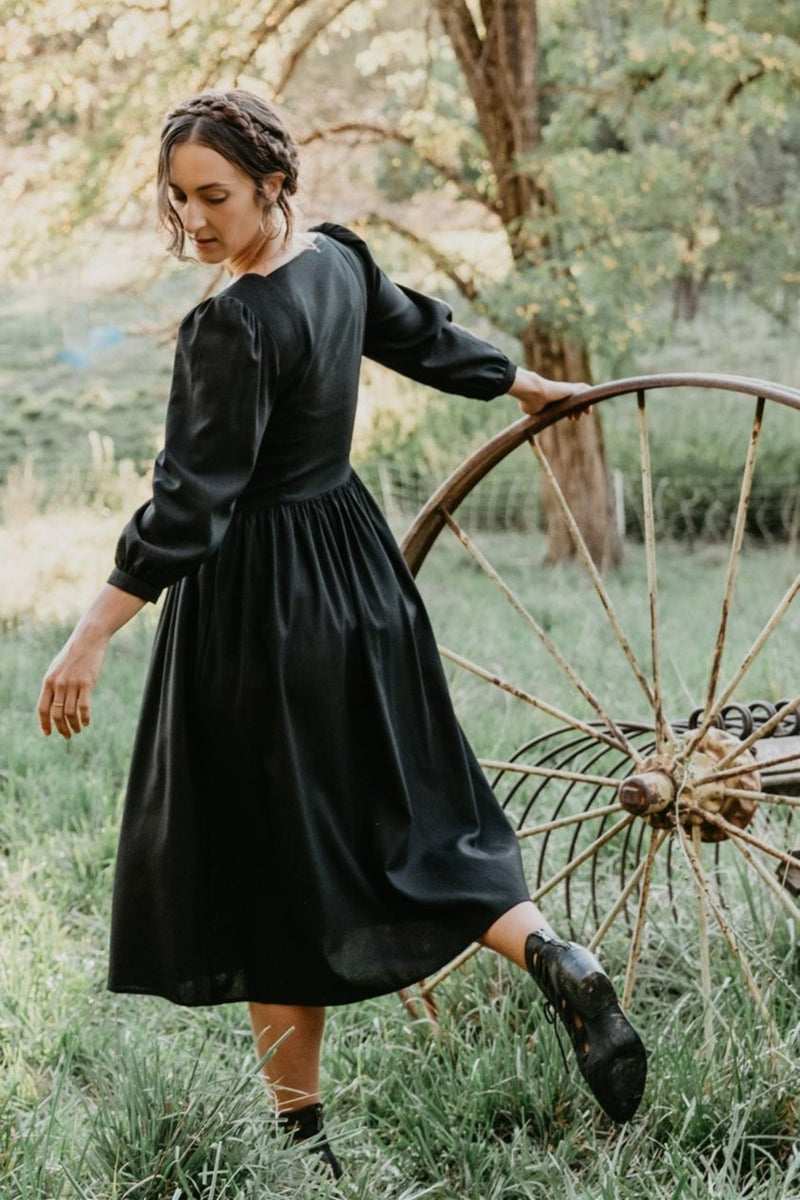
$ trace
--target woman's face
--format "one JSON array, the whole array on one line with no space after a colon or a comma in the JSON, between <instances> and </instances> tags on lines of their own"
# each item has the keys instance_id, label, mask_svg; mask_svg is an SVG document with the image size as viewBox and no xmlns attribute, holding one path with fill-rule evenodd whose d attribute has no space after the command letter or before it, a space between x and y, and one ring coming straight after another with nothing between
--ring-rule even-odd
<instances>
[{"instance_id":1,"label":"woman's face","mask_svg":"<svg viewBox=\"0 0 800 1200\"><path fill-rule=\"evenodd\" d=\"M202 144L189 142L176 145L170 155L169 184L170 200L201 262L213 264L225 263L231 274L243 272L263 247L266 239L262 225L263 209L257 200L254 183L246 173L215 150ZM265 198L275 199L283 177L277 173L268 177L263 186Z\"/></svg>"}]
</instances>

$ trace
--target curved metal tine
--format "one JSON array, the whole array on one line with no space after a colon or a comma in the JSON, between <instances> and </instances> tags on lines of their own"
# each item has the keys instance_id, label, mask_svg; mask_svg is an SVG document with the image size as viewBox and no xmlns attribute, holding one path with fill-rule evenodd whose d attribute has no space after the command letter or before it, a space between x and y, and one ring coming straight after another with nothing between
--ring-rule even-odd
<instances>
[{"instance_id":1,"label":"curved metal tine","mask_svg":"<svg viewBox=\"0 0 800 1200\"><path fill-rule=\"evenodd\" d=\"M752 845L766 854L791 867L796 867L798 862L797 857L775 847L743 829L729 822L718 814L711 813L697 806L692 805L686 807L688 812L702 816L705 820L726 832L729 836Z\"/></svg>"},{"instance_id":2,"label":"curved metal tine","mask_svg":"<svg viewBox=\"0 0 800 1200\"><path fill-rule=\"evenodd\" d=\"M710 961L710 952L706 909L702 892L697 888L696 893L700 963L701 989L703 1001L704 1042L700 1051L703 1056L707 1056L713 1047L714 1039L714 1028L712 1004L712 985ZM692 829L692 840L695 853L699 859L701 851L701 829L696 824Z\"/></svg>"},{"instance_id":3,"label":"curved metal tine","mask_svg":"<svg viewBox=\"0 0 800 1200\"><path fill-rule=\"evenodd\" d=\"M638 765L643 761L601 702L562 654L543 628L463 529L446 509L440 508L441 515L450 530L504 597L511 606L534 633L547 651L578 691L588 702L628 754Z\"/></svg>"},{"instance_id":4,"label":"curved metal tine","mask_svg":"<svg viewBox=\"0 0 800 1200\"><path fill-rule=\"evenodd\" d=\"M729 682L704 715L685 751L686 758L693 752L724 706L733 693L788 609L800 589L800 574L798 574L781 599ZM791 710L786 707L782 712L782 718ZM794 703L795 708L800 702L800 696ZM759 727L759 735L763 736L761 732L766 726ZM753 741L759 739L753 736Z\"/></svg>"},{"instance_id":5,"label":"curved metal tine","mask_svg":"<svg viewBox=\"0 0 800 1200\"><path fill-rule=\"evenodd\" d=\"M751 430L742 478L727 574L720 617L720 623L715 646L705 703L705 712L709 711L713 703L719 676L731 604L737 573L750 497L758 444L763 422L765 399L759 396L756 404L753 424Z\"/></svg>"},{"instance_id":6,"label":"curved metal tine","mask_svg":"<svg viewBox=\"0 0 800 1200\"><path fill-rule=\"evenodd\" d=\"M550 743L550 749L544 759L539 759L540 765L557 755L562 751L561 741L568 738L573 739L567 743L567 749L576 744L590 744L595 740L583 736L576 738L570 729L561 729L555 731L551 730L540 734L530 740L512 755L510 763L515 764L535 747L540 748L542 744ZM502 807L506 809L515 797L525 781L525 776L520 776L511 786L502 803ZM546 781L542 781L525 810L525 816L534 802ZM498 772L491 784L493 790L503 777L504 772Z\"/></svg>"},{"instance_id":7,"label":"curved metal tine","mask_svg":"<svg viewBox=\"0 0 800 1200\"><path fill-rule=\"evenodd\" d=\"M667 746L675 747L675 738L664 716L658 624L658 600L651 462L647 426L645 392L640 390L637 394L637 408L638 412L646 563L648 586L649 616L653 681L653 703L655 723L657 753L663 753Z\"/></svg>"},{"instance_id":8,"label":"curved metal tine","mask_svg":"<svg viewBox=\"0 0 800 1200\"><path fill-rule=\"evenodd\" d=\"M593 766L597 759L606 756L609 752L605 749L600 749L595 752L594 756L590 758L588 766ZM591 808L594 802L594 798L599 790L599 788L596 788L583 806L583 812L588 812ZM577 828L573 834L569 852L571 854L575 854L576 847L578 843L578 836L581 831ZM572 792L573 784L565 789L565 797ZM593 875L596 865L597 859L593 859ZM567 879L567 888L571 882ZM622 811L622 807L620 803L620 811ZM602 833L602 825L599 832ZM618 767L621 765L618 762ZM619 787L619 779L618 784Z\"/></svg>"},{"instance_id":9,"label":"curved metal tine","mask_svg":"<svg viewBox=\"0 0 800 1200\"><path fill-rule=\"evenodd\" d=\"M747 988L756 1004L774 1042L778 1041L778 1034L771 1015L753 975L748 962L738 945L734 934L723 912L713 897L709 881L695 852L691 839L681 825L682 844L688 861L701 893L701 897L705 899L728 945L732 955L737 962L743 974Z\"/></svg>"},{"instance_id":10,"label":"curved metal tine","mask_svg":"<svg viewBox=\"0 0 800 1200\"><path fill-rule=\"evenodd\" d=\"M622 890L588 944L588 948L593 951L599 946L609 929L620 913L625 907L627 902L643 875L648 869L652 869L651 848L655 838L656 844L652 852L653 857L668 834L668 830L659 830L651 829L651 841L647 856L641 858Z\"/></svg>"},{"instance_id":11,"label":"curved metal tine","mask_svg":"<svg viewBox=\"0 0 800 1200\"><path fill-rule=\"evenodd\" d=\"M576 782L594 784L599 787L606 786L619 787L619 779L567 771L557 768L550 768L543 766L533 766L487 759L478 759L479 765L487 769L500 769L510 772L518 772L525 775L539 776Z\"/></svg>"},{"instance_id":12,"label":"curved metal tine","mask_svg":"<svg viewBox=\"0 0 800 1200\"><path fill-rule=\"evenodd\" d=\"M656 837L660 831L651 828L650 842L645 860L636 919L628 957L621 1007L626 1008L630 1005L641 948L641 943L646 919L653 865L656 853L663 840Z\"/></svg>"},{"instance_id":13,"label":"curved metal tine","mask_svg":"<svg viewBox=\"0 0 800 1200\"><path fill-rule=\"evenodd\" d=\"M555 819L536 826L524 827L516 831L517 838L521 840L559 829L581 824L591 820L600 819L623 811L621 804L614 804L568 816Z\"/></svg>"},{"instance_id":14,"label":"curved metal tine","mask_svg":"<svg viewBox=\"0 0 800 1200\"><path fill-rule=\"evenodd\" d=\"M644 821L640 821L637 826L630 826L625 832L619 854L619 884L621 891L625 888L627 865L627 856L632 842L635 842L634 856L634 862L638 864L642 859L642 844L645 834L649 828ZM597 855L592 865L592 883L595 888L598 859ZM598 906L595 889L593 893L593 914L597 923L598 917Z\"/></svg>"},{"instance_id":15,"label":"curved metal tine","mask_svg":"<svg viewBox=\"0 0 800 1200\"><path fill-rule=\"evenodd\" d=\"M568 764L581 754L584 767L591 768L597 760L602 760L610 753L619 757L625 764L629 761L622 751L617 748L610 749L601 743L598 748L598 741L587 746L584 739L583 743L572 752L567 760L561 759ZM541 886L547 867L547 860L552 834L548 831L542 835L539 846L535 883L536 887ZM576 785L570 781L562 790L555 808L550 815L550 819L557 819L568 805ZM567 877L565 895L565 905L568 916L571 920L570 881ZM571 856L574 852L578 826L568 852ZM591 808L592 798L590 797L580 810L586 812ZM544 781L535 790L540 794L547 785ZM518 823L523 826L531 806L526 809L525 818ZM602 833L605 822L603 817L599 833ZM584 757L589 754L588 760Z\"/></svg>"},{"instance_id":16,"label":"curved metal tine","mask_svg":"<svg viewBox=\"0 0 800 1200\"><path fill-rule=\"evenodd\" d=\"M785 717L794 712L800 705L800 695L797 695L776 711L774 715L762 725L756 728L748 737L743 740L717 763L717 770L722 770L730 766L743 753L781 724Z\"/></svg>"},{"instance_id":17,"label":"curved metal tine","mask_svg":"<svg viewBox=\"0 0 800 1200\"><path fill-rule=\"evenodd\" d=\"M704 783L721 781L736 775L741 774L742 768L741 764L720 770L714 770L702 776L697 776L693 781L695 786ZM755 764L755 769L760 773L768 768L800 760L800 751L774 758L761 760Z\"/></svg>"},{"instance_id":18,"label":"curved metal tine","mask_svg":"<svg viewBox=\"0 0 800 1200\"><path fill-rule=\"evenodd\" d=\"M567 766L585 752L587 746L596 745L596 739L584 737L575 738L574 736L567 742L566 737L570 737L570 730L564 730L565 738L563 744L554 748L552 752L540 761L538 765L543 766L550 759L560 755L560 762ZM548 779L542 779L530 794L518 820L518 829L526 822L531 811L547 789ZM556 809L550 814L553 818L557 816L566 802L569 789L565 789L560 798ZM521 776L519 781L511 788L512 793L524 783L525 777ZM566 750L571 751L565 759L563 755ZM608 752L609 747L605 747L603 751Z\"/></svg>"},{"instance_id":19,"label":"curved metal tine","mask_svg":"<svg viewBox=\"0 0 800 1200\"><path fill-rule=\"evenodd\" d=\"M629 814L624 817L561 868L558 872L547 881L536 889L531 898L535 902L550 891L567 876L637 818Z\"/></svg>"},{"instance_id":20,"label":"curved metal tine","mask_svg":"<svg viewBox=\"0 0 800 1200\"><path fill-rule=\"evenodd\" d=\"M567 802L575 787L574 783L569 783L563 792L557 810L553 815L556 816ZM541 884L542 862L546 853L550 837L549 832L544 838L540 860L540 868L537 878L537 884ZM604 757L609 751L601 746L600 750L596 749L585 765L591 766L600 758ZM576 827L568 852L571 857L574 853L580 829ZM567 890L566 898L568 910L570 909L570 898L569 891L570 881L568 877L566 886ZM590 797L581 811L588 811L593 803ZM600 834L604 829L601 824Z\"/></svg>"},{"instance_id":21,"label":"curved metal tine","mask_svg":"<svg viewBox=\"0 0 800 1200\"><path fill-rule=\"evenodd\" d=\"M521 829L527 821L531 811L547 791L548 785L552 783L552 779L542 778L524 801L523 809L517 820L517 828ZM567 797L567 789L561 795L558 803L549 815L552 819L557 816L566 803ZM517 790L526 782L530 782L531 778L537 778L537 776L521 775L516 783L511 789L510 795L516 796ZM578 757L580 751L576 750L567 760L560 760L569 764L573 759ZM588 742L589 738L582 738L578 740L583 745ZM546 756L555 758L555 754Z\"/></svg>"},{"instance_id":22,"label":"curved metal tine","mask_svg":"<svg viewBox=\"0 0 800 1200\"><path fill-rule=\"evenodd\" d=\"M546 743L557 740L564 735L570 736L567 730L559 730L555 731L546 731L538 734L530 739L515 751L509 761L516 762L532 751L536 747L540 747L542 743ZM499 772L495 777L491 784L493 788L502 778L503 772Z\"/></svg>"},{"instance_id":23,"label":"curved metal tine","mask_svg":"<svg viewBox=\"0 0 800 1200\"><path fill-rule=\"evenodd\" d=\"M607 591L603 584L598 570L590 555L588 548L558 483L548 460L535 438L531 438L530 444L545 477L556 499L564 519L568 527L579 556L593 583L596 591L619 643L630 666L651 707L655 712L655 697L639 665L628 640L621 627Z\"/></svg>"},{"instance_id":24,"label":"curved metal tine","mask_svg":"<svg viewBox=\"0 0 800 1200\"><path fill-rule=\"evenodd\" d=\"M617 741L607 734L570 715L508 682L467 659L439 644L438 649L441 656L508 693L555 718L563 723L592 736L594 740L602 741L617 749L622 749Z\"/></svg>"}]
</instances>

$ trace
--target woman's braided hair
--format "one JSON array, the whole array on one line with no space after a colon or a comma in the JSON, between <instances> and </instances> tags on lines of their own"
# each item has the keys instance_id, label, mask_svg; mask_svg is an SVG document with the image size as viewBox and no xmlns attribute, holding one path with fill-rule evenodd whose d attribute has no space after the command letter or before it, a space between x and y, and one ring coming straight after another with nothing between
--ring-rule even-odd
<instances>
[{"instance_id":1,"label":"woman's braided hair","mask_svg":"<svg viewBox=\"0 0 800 1200\"><path fill-rule=\"evenodd\" d=\"M297 190L299 165L297 147L278 114L264 101L247 91L237 89L226 91L207 91L183 101L167 114L162 132L158 166L157 196L159 219L170 236L168 251L182 258L185 239L184 228L169 198L169 172L171 152L176 145L191 142L210 147L251 177L266 220L273 206L277 206L284 216L284 242L291 237L295 214L290 198ZM284 176L278 197L271 205L261 190L266 177L278 171Z\"/></svg>"}]
</instances>

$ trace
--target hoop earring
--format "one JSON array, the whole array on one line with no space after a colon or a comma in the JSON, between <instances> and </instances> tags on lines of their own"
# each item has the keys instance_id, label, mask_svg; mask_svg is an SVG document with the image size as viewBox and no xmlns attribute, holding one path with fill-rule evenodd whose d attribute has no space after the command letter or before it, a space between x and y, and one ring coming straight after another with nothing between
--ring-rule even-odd
<instances>
[{"instance_id":1,"label":"hoop earring","mask_svg":"<svg viewBox=\"0 0 800 1200\"><path fill-rule=\"evenodd\" d=\"M259 221L259 230L262 235L268 239L274 238L277 234L272 217L272 213L277 203L273 201L263 204Z\"/></svg>"}]
</instances>

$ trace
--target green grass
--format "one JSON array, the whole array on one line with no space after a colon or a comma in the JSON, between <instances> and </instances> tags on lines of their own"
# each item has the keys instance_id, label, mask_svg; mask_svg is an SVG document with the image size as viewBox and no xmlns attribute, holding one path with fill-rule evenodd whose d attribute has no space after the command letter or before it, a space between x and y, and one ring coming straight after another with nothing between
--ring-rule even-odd
<instances>
[{"instance_id":1,"label":"green grass","mask_svg":"<svg viewBox=\"0 0 800 1200\"><path fill-rule=\"evenodd\" d=\"M712 936L714 1047L705 1051L693 906L684 902L686 868L675 858L676 916L663 878L654 880L657 895L632 1011L652 1054L642 1114L632 1126L618 1131L602 1117L572 1068L566 1071L531 984L519 972L484 953L441 988L441 1033L436 1037L393 996L331 1011L324 1061L328 1124L348 1173L340 1194L353 1198L469 1200L701 1200L708 1196L780 1200L800 1194L795 1102L800 1090L800 954L795 932L762 889L724 863L729 909L768 993L777 1031L775 1052L720 938ZM312 1174L305 1159L280 1144L253 1058L244 1006L188 1011L156 999L110 995L103 989L112 863L121 797L154 615L146 612L116 639L97 693L92 728L68 744L39 737L33 713L39 679L67 629L15 619L0 639L0 1059L0 1196L5 1200L259 1200L334 1196L334 1188ZM597 685L616 716L642 716L643 700L575 568L544 571L535 537L475 535L549 631ZM425 567L423 584L442 638L560 704L569 698L560 679L515 617L506 625L492 589L454 543ZM661 560L668 711L684 715L699 693L712 641L725 555L711 546L689 556L669 546ZM453 674L455 695L466 726L481 750L509 754L536 726L536 716L518 702L490 704L494 688ZM740 597L733 616L732 657L773 603L794 568L787 553L753 548L743 562ZM638 653L646 650L647 629L642 617L643 567L635 545L624 570L609 586ZM777 698L799 675L797 626L790 620L757 674L753 692ZM619 976L629 935L621 924L605 948L607 966ZM560 897L552 895L546 910L560 922Z\"/></svg>"}]
</instances>

